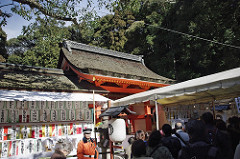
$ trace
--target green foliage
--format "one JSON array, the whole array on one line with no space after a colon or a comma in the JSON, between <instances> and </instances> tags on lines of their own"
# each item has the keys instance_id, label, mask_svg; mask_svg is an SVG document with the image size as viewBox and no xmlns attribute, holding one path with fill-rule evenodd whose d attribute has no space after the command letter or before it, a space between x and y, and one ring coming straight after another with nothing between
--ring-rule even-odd
<instances>
[{"instance_id":1,"label":"green foliage","mask_svg":"<svg viewBox=\"0 0 240 159\"><path fill-rule=\"evenodd\" d=\"M24 19L29 20L33 18L35 16L39 16L41 15L57 19L57 20L68 21L72 22L77 25L81 22L83 16L84 17L86 12L86 14L88 14L94 12L92 11L88 11L86 10L90 10L94 7L102 8L104 6L108 7L112 0L98 0L96 1L88 0L85 1L81 0L31 0L12 0L8 2L4 2L7 4L2 4L0 1L0 26L6 24L8 19L11 15L10 13L4 12L4 7L9 6L11 7L11 12L18 14L24 18Z\"/></svg>"},{"instance_id":2,"label":"green foliage","mask_svg":"<svg viewBox=\"0 0 240 159\"><path fill-rule=\"evenodd\" d=\"M170 53L172 58L168 63L173 66L171 69L175 69L176 74L175 75L177 80L182 81L218 72L240 66L239 65L240 59L239 49L233 48L203 40L189 36L185 36L168 31L160 30L159 28L159 34L163 35L155 40L155 46L161 50L156 56L167 57ZM165 17L162 26L174 30L189 34L206 39L208 39L222 43L240 46L239 37L239 29L235 29L240 22L236 23L236 19L239 19L239 12L237 15L236 13L240 5L234 1L200 0L194 1L178 1ZM158 71L160 75L165 75L165 73L159 69ZM161 68L165 66L162 64Z\"/></svg>"},{"instance_id":3,"label":"green foliage","mask_svg":"<svg viewBox=\"0 0 240 159\"><path fill-rule=\"evenodd\" d=\"M138 55L144 55L144 59L146 66L160 75L175 79L179 81L183 81L218 72L240 66L240 56L239 52L240 40L240 32L239 28L240 16L240 3L235 0L224 1L214 0L176 0L176 3L170 3L164 0L116 0L110 5L105 1L101 1L114 13L102 17L98 17L93 13L89 12L80 18L81 22L79 25L75 25L65 28L59 22L52 20L47 21L39 19L34 24L24 28L24 36L18 37L17 41L11 41L12 53L8 60L26 64L48 67L55 67L56 65L59 52L58 44L64 38L87 44ZM79 15L74 8L75 1L71 0L66 1L58 0L56 1L48 1L44 6L48 11L52 10L54 15L69 16L73 18ZM26 8L20 13L29 15L29 12L23 13ZM220 44L219 43L235 46L238 48ZM81 13L88 11L81 8ZM69 1L70 5L65 4ZM27 52L24 48L28 48Z\"/></svg>"},{"instance_id":4,"label":"green foliage","mask_svg":"<svg viewBox=\"0 0 240 159\"><path fill-rule=\"evenodd\" d=\"M0 28L0 62L5 62L7 57L8 57L7 51L5 47L6 43L7 36L5 32L3 31L1 27Z\"/></svg>"},{"instance_id":5,"label":"green foliage","mask_svg":"<svg viewBox=\"0 0 240 159\"><path fill-rule=\"evenodd\" d=\"M240 2L233 0L228 1L206 0L177 1L176 3L167 3L167 1L145 0L120 0L113 3L113 9L114 15L109 15L100 19L99 26L95 31L93 44L103 47L117 50L119 44L116 40L122 40L120 51L144 55L146 65L155 72L161 75L181 81L183 81L218 72L240 66L240 56L238 49L222 45L208 41L210 40L230 45L240 46L239 37L239 30L240 12L239 14ZM184 35L176 32L187 33ZM117 35L121 32L122 36ZM208 40L203 40L199 38L208 39ZM195 36L188 36L188 34ZM162 29L166 28L171 30Z\"/></svg>"},{"instance_id":6,"label":"green foliage","mask_svg":"<svg viewBox=\"0 0 240 159\"><path fill-rule=\"evenodd\" d=\"M92 41L90 43L91 45L95 45L100 47L107 48L118 51L123 51L124 45L127 39L126 40L125 33L126 25L126 21L122 20L119 14L117 13L114 15L107 15L101 18L97 21L98 23L95 28L94 26L94 32Z\"/></svg>"},{"instance_id":7,"label":"green foliage","mask_svg":"<svg viewBox=\"0 0 240 159\"><path fill-rule=\"evenodd\" d=\"M16 50L12 53L8 59L8 62L27 65L47 67L54 68L56 68L58 61L60 51L59 44L64 39L68 39L70 35L71 34L67 31L69 30L63 26L64 24L57 21L53 19L42 19L38 17L36 20L36 22L23 29L24 34L23 36L19 36L15 41L16 42L12 42L10 46L14 47L15 46L20 46L21 49L25 51L21 52ZM23 44L19 44L21 40L22 43L24 38L25 42L26 40L25 44L29 44L27 46L28 50L24 49L23 48Z\"/></svg>"}]
</instances>

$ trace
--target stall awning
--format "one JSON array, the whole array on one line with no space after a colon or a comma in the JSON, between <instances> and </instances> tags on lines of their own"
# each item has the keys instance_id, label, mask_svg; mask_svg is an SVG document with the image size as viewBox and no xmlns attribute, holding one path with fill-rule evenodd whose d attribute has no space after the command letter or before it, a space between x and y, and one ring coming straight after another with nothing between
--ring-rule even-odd
<instances>
[{"instance_id":1,"label":"stall awning","mask_svg":"<svg viewBox=\"0 0 240 159\"><path fill-rule=\"evenodd\" d=\"M47 92L29 91L25 91L7 90L0 90L0 101L93 101L93 94L91 93L76 93L58 92ZM98 94L94 94L94 101L106 101L111 100L107 98Z\"/></svg>"},{"instance_id":2,"label":"stall awning","mask_svg":"<svg viewBox=\"0 0 240 159\"><path fill-rule=\"evenodd\" d=\"M157 102L163 105L173 105L197 103L206 102L211 101L215 99L217 100L227 98L236 97L240 96L240 66L239 68L233 69L210 75L190 80L169 86L164 87L131 95L114 101L112 106L117 106L126 105L143 102L151 100L157 100Z\"/></svg>"}]
</instances>

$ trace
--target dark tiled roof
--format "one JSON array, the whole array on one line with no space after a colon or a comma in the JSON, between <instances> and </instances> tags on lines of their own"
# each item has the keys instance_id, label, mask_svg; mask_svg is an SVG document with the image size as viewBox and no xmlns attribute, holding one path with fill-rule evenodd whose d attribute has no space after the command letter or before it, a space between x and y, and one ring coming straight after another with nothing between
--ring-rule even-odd
<instances>
[{"instance_id":1,"label":"dark tiled roof","mask_svg":"<svg viewBox=\"0 0 240 159\"><path fill-rule=\"evenodd\" d=\"M69 62L81 71L81 72L94 75L101 75L121 78L134 79L144 81L154 82L161 83L165 83L169 84L174 82L174 80L166 78L157 74L153 72L144 65L143 62L142 56L138 56L120 52L99 48L83 44L70 41L66 41L64 44L65 48L62 48L62 52Z\"/></svg>"},{"instance_id":2,"label":"dark tiled roof","mask_svg":"<svg viewBox=\"0 0 240 159\"><path fill-rule=\"evenodd\" d=\"M2 89L6 89L29 90L52 91L75 92L91 92L93 89L96 92L106 93L107 91L100 88L96 87L92 84L86 81L81 81L81 83L78 82L77 77L74 76L70 74L66 75L64 74L63 70L59 69L44 68L36 67L25 66L10 64L6 64L0 63L0 88Z\"/></svg>"}]
</instances>

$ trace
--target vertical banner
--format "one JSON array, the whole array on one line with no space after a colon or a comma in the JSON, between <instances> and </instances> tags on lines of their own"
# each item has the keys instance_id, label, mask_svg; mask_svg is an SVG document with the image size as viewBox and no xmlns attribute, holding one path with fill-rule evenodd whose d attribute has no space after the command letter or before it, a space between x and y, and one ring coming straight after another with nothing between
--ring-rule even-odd
<instances>
[{"instance_id":1,"label":"vertical banner","mask_svg":"<svg viewBox=\"0 0 240 159\"><path fill-rule=\"evenodd\" d=\"M10 136L10 140L13 140L21 138L20 137L20 126L16 125L18 126L12 126L11 129L9 127L9 131L8 129Z\"/></svg>"},{"instance_id":2,"label":"vertical banner","mask_svg":"<svg viewBox=\"0 0 240 159\"><path fill-rule=\"evenodd\" d=\"M0 110L4 109L4 104L5 102L4 101L0 101ZM1 156L1 155L0 154L0 156Z\"/></svg>"},{"instance_id":3,"label":"vertical banner","mask_svg":"<svg viewBox=\"0 0 240 159\"><path fill-rule=\"evenodd\" d=\"M4 128L5 127L0 127L0 141L3 141Z\"/></svg>"},{"instance_id":4,"label":"vertical banner","mask_svg":"<svg viewBox=\"0 0 240 159\"><path fill-rule=\"evenodd\" d=\"M12 149L11 156L19 155L18 154L18 141L12 141Z\"/></svg>"},{"instance_id":5,"label":"vertical banner","mask_svg":"<svg viewBox=\"0 0 240 159\"><path fill-rule=\"evenodd\" d=\"M55 136L60 136L59 133L59 125L57 124L55 124Z\"/></svg>"},{"instance_id":6,"label":"vertical banner","mask_svg":"<svg viewBox=\"0 0 240 159\"><path fill-rule=\"evenodd\" d=\"M91 114L92 116L91 111L92 110L87 109L85 109L84 114L84 120L91 120L92 118Z\"/></svg>"},{"instance_id":7,"label":"vertical banner","mask_svg":"<svg viewBox=\"0 0 240 159\"><path fill-rule=\"evenodd\" d=\"M3 140L10 140L9 130L10 126L4 126L4 129Z\"/></svg>"},{"instance_id":8,"label":"vertical banner","mask_svg":"<svg viewBox=\"0 0 240 159\"><path fill-rule=\"evenodd\" d=\"M29 109L31 110L36 109L36 103L38 102L34 101L29 101Z\"/></svg>"},{"instance_id":9,"label":"vertical banner","mask_svg":"<svg viewBox=\"0 0 240 159\"><path fill-rule=\"evenodd\" d=\"M27 102L25 101L17 101L16 104L17 108L20 109L27 109Z\"/></svg>"},{"instance_id":10,"label":"vertical banner","mask_svg":"<svg viewBox=\"0 0 240 159\"><path fill-rule=\"evenodd\" d=\"M45 110L46 108L46 101L40 101L39 104L39 109L41 110Z\"/></svg>"},{"instance_id":11,"label":"vertical banner","mask_svg":"<svg viewBox=\"0 0 240 159\"><path fill-rule=\"evenodd\" d=\"M31 128L31 138L37 138L41 137L42 133L41 134L41 130L42 132L41 127L42 129L41 125L33 125Z\"/></svg>"},{"instance_id":12,"label":"vertical banner","mask_svg":"<svg viewBox=\"0 0 240 159\"><path fill-rule=\"evenodd\" d=\"M68 135L68 124L65 124L63 125L64 129L64 136L67 135Z\"/></svg>"},{"instance_id":13,"label":"vertical banner","mask_svg":"<svg viewBox=\"0 0 240 159\"><path fill-rule=\"evenodd\" d=\"M20 121L24 123L29 122L29 111L27 110L22 110L21 113L21 118L22 120Z\"/></svg>"},{"instance_id":14,"label":"vertical banner","mask_svg":"<svg viewBox=\"0 0 240 159\"><path fill-rule=\"evenodd\" d=\"M37 139L36 142L37 142L36 145L36 151L38 152L42 152L42 143L41 139Z\"/></svg>"},{"instance_id":15,"label":"vertical banner","mask_svg":"<svg viewBox=\"0 0 240 159\"><path fill-rule=\"evenodd\" d=\"M77 134L77 130L76 123L73 123L73 135L76 135Z\"/></svg>"},{"instance_id":16,"label":"vertical banner","mask_svg":"<svg viewBox=\"0 0 240 159\"><path fill-rule=\"evenodd\" d=\"M19 150L19 155L25 155L25 142L24 141L26 140L21 140L20 139L18 148Z\"/></svg>"},{"instance_id":17,"label":"vertical banner","mask_svg":"<svg viewBox=\"0 0 240 159\"><path fill-rule=\"evenodd\" d=\"M69 109L67 110L72 109L72 101L67 101L66 104L66 108Z\"/></svg>"},{"instance_id":18,"label":"vertical banner","mask_svg":"<svg viewBox=\"0 0 240 159\"><path fill-rule=\"evenodd\" d=\"M26 139L30 137L31 137L31 132L30 128L25 125L26 126L20 126L21 136L20 138L22 139Z\"/></svg>"},{"instance_id":19,"label":"vertical banner","mask_svg":"<svg viewBox=\"0 0 240 159\"><path fill-rule=\"evenodd\" d=\"M27 139L29 140L25 140L25 152L26 154L30 154L34 152L33 150L34 148L34 144L33 146L34 142L32 139Z\"/></svg>"},{"instance_id":20,"label":"vertical banner","mask_svg":"<svg viewBox=\"0 0 240 159\"><path fill-rule=\"evenodd\" d=\"M58 105L58 109L64 109L64 101L58 101L57 104Z\"/></svg>"},{"instance_id":21,"label":"vertical banner","mask_svg":"<svg viewBox=\"0 0 240 159\"><path fill-rule=\"evenodd\" d=\"M61 112L61 116L60 114L61 120L61 121L65 121L66 119L66 110L62 109Z\"/></svg>"},{"instance_id":22,"label":"vertical banner","mask_svg":"<svg viewBox=\"0 0 240 159\"><path fill-rule=\"evenodd\" d=\"M57 130L58 128L58 136L62 136L63 134L63 125L62 124L58 124L57 128L58 126Z\"/></svg>"},{"instance_id":23,"label":"vertical banner","mask_svg":"<svg viewBox=\"0 0 240 159\"><path fill-rule=\"evenodd\" d=\"M82 134L82 129L83 131L82 124L77 124L76 127L76 134Z\"/></svg>"},{"instance_id":24,"label":"vertical banner","mask_svg":"<svg viewBox=\"0 0 240 159\"><path fill-rule=\"evenodd\" d=\"M47 123L45 126L45 137L50 137L49 130L49 125Z\"/></svg>"},{"instance_id":25,"label":"vertical banner","mask_svg":"<svg viewBox=\"0 0 240 159\"><path fill-rule=\"evenodd\" d=\"M8 152L7 156L10 157L12 154L12 141L8 141Z\"/></svg>"},{"instance_id":26,"label":"vertical banner","mask_svg":"<svg viewBox=\"0 0 240 159\"><path fill-rule=\"evenodd\" d=\"M31 122L39 122L39 110L31 110Z\"/></svg>"},{"instance_id":27,"label":"vertical banner","mask_svg":"<svg viewBox=\"0 0 240 159\"><path fill-rule=\"evenodd\" d=\"M87 101L83 101L82 104L82 109L89 109L88 106L88 102Z\"/></svg>"},{"instance_id":28,"label":"vertical banner","mask_svg":"<svg viewBox=\"0 0 240 159\"><path fill-rule=\"evenodd\" d=\"M16 110L9 110L9 120L11 123L15 123L19 122L19 117L18 110L14 109Z\"/></svg>"},{"instance_id":29,"label":"vertical banner","mask_svg":"<svg viewBox=\"0 0 240 159\"><path fill-rule=\"evenodd\" d=\"M76 112L76 120L84 120L84 110L80 109L77 109Z\"/></svg>"},{"instance_id":30,"label":"vertical banner","mask_svg":"<svg viewBox=\"0 0 240 159\"><path fill-rule=\"evenodd\" d=\"M29 155L29 141L30 140L26 139L25 138L24 143L25 148L23 149L25 149L24 153L25 155Z\"/></svg>"},{"instance_id":31,"label":"vertical banner","mask_svg":"<svg viewBox=\"0 0 240 159\"><path fill-rule=\"evenodd\" d=\"M7 101L7 108L8 110L15 109L15 101Z\"/></svg>"},{"instance_id":32,"label":"vertical banner","mask_svg":"<svg viewBox=\"0 0 240 159\"><path fill-rule=\"evenodd\" d=\"M2 158L7 157L8 153L8 142L6 141L2 143L2 146L1 150L2 148L2 152L1 155L2 153L1 157L4 157Z\"/></svg>"},{"instance_id":33,"label":"vertical banner","mask_svg":"<svg viewBox=\"0 0 240 159\"><path fill-rule=\"evenodd\" d=\"M42 122L46 122L50 121L50 110L48 109L43 109L45 110L40 110L41 120Z\"/></svg>"},{"instance_id":34,"label":"vertical banner","mask_svg":"<svg viewBox=\"0 0 240 159\"><path fill-rule=\"evenodd\" d=\"M56 124L51 124L51 132L50 136L54 137L57 136L56 133L56 125L58 124L54 125Z\"/></svg>"},{"instance_id":35,"label":"vertical banner","mask_svg":"<svg viewBox=\"0 0 240 159\"><path fill-rule=\"evenodd\" d=\"M54 121L58 121L57 109L56 111L56 109L52 109L51 112L51 121L54 122Z\"/></svg>"},{"instance_id":36,"label":"vertical banner","mask_svg":"<svg viewBox=\"0 0 240 159\"><path fill-rule=\"evenodd\" d=\"M7 121L7 113L8 115L7 110L2 109L1 111L0 109L0 123L6 123Z\"/></svg>"},{"instance_id":37,"label":"vertical banner","mask_svg":"<svg viewBox=\"0 0 240 159\"><path fill-rule=\"evenodd\" d=\"M75 101L73 102L76 110L81 109L80 102L79 101Z\"/></svg>"},{"instance_id":38,"label":"vertical banner","mask_svg":"<svg viewBox=\"0 0 240 159\"><path fill-rule=\"evenodd\" d=\"M69 112L69 119L70 121L74 121L75 119L75 110L74 109L70 109Z\"/></svg>"},{"instance_id":39,"label":"vertical banner","mask_svg":"<svg viewBox=\"0 0 240 159\"><path fill-rule=\"evenodd\" d=\"M45 132L45 128L46 130L45 125L42 125L42 129L40 130L42 130L41 137L46 137Z\"/></svg>"},{"instance_id":40,"label":"vertical banner","mask_svg":"<svg viewBox=\"0 0 240 159\"><path fill-rule=\"evenodd\" d=\"M48 107L50 110L55 109L56 109L56 102L52 101L48 101L47 104L48 102Z\"/></svg>"},{"instance_id":41,"label":"vertical banner","mask_svg":"<svg viewBox=\"0 0 240 159\"><path fill-rule=\"evenodd\" d=\"M71 124L68 124L68 135L73 135L73 123L69 123Z\"/></svg>"}]
</instances>

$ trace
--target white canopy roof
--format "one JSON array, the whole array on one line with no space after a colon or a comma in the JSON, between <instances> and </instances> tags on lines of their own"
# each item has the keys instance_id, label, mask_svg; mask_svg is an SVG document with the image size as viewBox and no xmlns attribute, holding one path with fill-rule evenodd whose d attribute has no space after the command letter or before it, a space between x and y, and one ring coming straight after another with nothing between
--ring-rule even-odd
<instances>
[{"instance_id":1,"label":"white canopy roof","mask_svg":"<svg viewBox=\"0 0 240 159\"><path fill-rule=\"evenodd\" d=\"M45 92L29 91L25 91L7 90L0 90L0 101L12 101L16 100L21 101L93 101L93 94L91 93L76 93L58 92ZM94 94L94 101L106 101L111 100L107 98L98 94Z\"/></svg>"},{"instance_id":2,"label":"white canopy roof","mask_svg":"<svg viewBox=\"0 0 240 159\"><path fill-rule=\"evenodd\" d=\"M236 97L240 96L240 66L239 68L233 69L226 71L206 76L190 80L169 86L163 87L148 91L135 94L113 101L113 106L121 106L126 105L152 100L157 100L160 104L165 105L191 104L211 101L215 99L217 100L227 98Z\"/></svg>"}]
</instances>

